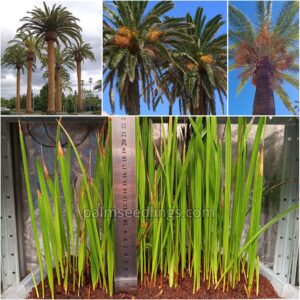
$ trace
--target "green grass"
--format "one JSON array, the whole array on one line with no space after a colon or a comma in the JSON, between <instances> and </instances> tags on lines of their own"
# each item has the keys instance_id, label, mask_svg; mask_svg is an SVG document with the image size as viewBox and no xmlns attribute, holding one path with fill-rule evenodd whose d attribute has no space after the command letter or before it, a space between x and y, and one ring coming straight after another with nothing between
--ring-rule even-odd
<instances>
[{"instance_id":1,"label":"green grass","mask_svg":"<svg viewBox=\"0 0 300 300\"><path fill-rule=\"evenodd\" d=\"M183 126L178 126L178 118L170 118L167 126L161 126L161 139L154 140L152 122L147 118L136 118L136 181L137 209L147 212L139 216L137 223L138 255L137 259L139 281L153 285L158 278L160 285L163 277L167 276L169 285L176 288L180 283L180 278L187 276L193 277L193 293L200 289L201 281L206 282L211 289L221 285L224 291L234 287L244 277L246 294L249 298L252 292L259 292L259 259L257 255L258 237L287 214L298 208L298 204L287 208L260 228L260 215L264 189L263 185L264 133L266 119L262 117L255 128L243 118L239 118L237 144L232 143L232 127L229 117L224 128L224 137L220 138L216 117L188 119ZM36 159L36 169L39 185L38 190L32 193L23 134L20 125L20 143L30 212L42 282L42 290L38 293L44 298L43 259L46 263L50 291L54 297L54 281L64 287L66 293L80 289L90 277L92 288L103 288L111 297L113 293L114 277L114 235L113 218L110 214L101 219L93 217L84 218L85 211L104 213L113 207L111 134L111 120L107 123L97 135L97 148L93 175L90 165L85 165L79 151L61 122L58 122L54 155L53 175L48 174L47 158L41 156ZM80 169L81 180L78 192L71 180L71 168L74 163L71 159L71 155L75 157ZM33 197L37 198L40 223L40 228L37 227ZM67 136L69 143L64 149L59 142L62 132ZM252 146L248 146L248 137L251 129L255 130L255 137ZM40 229L43 245L39 244L38 233ZM253 288L254 278L257 286ZM246 240L242 239L246 232Z\"/></svg>"}]
</instances>

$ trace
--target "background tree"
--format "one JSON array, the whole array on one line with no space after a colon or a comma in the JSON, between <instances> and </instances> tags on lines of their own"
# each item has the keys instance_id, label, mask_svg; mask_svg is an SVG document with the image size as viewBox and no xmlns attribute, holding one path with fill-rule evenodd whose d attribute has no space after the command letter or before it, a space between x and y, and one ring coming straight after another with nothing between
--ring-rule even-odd
<instances>
[{"instance_id":1,"label":"background tree","mask_svg":"<svg viewBox=\"0 0 300 300\"><path fill-rule=\"evenodd\" d=\"M32 113L32 72L34 71L35 67L35 63L37 56L40 57L40 51L41 47L40 43L38 43L34 36L31 35L31 33L25 30L20 32L16 34L16 36L14 40L10 41L10 43L15 43L20 45L21 46L25 47L26 51L27 71L27 82L26 105L26 113Z\"/></svg>"},{"instance_id":2,"label":"background tree","mask_svg":"<svg viewBox=\"0 0 300 300\"><path fill-rule=\"evenodd\" d=\"M4 98L1 97L1 107L5 107L11 110L15 110L16 106L16 98L15 96L8 99Z\"/></svg>"},{"instance_id":3,"label":"background tree","mask_svg":"<svg viewBox=\"0 0 300 300\"><path fill-rule=\"evenodd\" d=\"M76 98L74 97L78 97L70 94L66 97L65 98L64 102L65 110L69 113L74 113L76 109Z\"/></svg>"},{"instance_id":4,"label":"background tree","mask_svg":"<svg viewBox=\"0 0 300 300\"><path fill-rule=\"evenodd\" d=\"M70 46L68 49L68 53L71 58L73 58L76 63L77 77L78 95L78 99L77 108L78 112L83 112L83 101L82 97L81 80L81 75L82 69L81 71L82 64L84 60L88 60L95 61L95 59L94 54L93 54L91 45L87 43L80 42Z\"/></svg>"},{"instance_id":5,"label":"background tree","mask_svg":"<svg viewBox=\"0 0 300 300\"><path fill-rule=\"evenodd\" d=\"M36 111L47 112L47 110L48 104L47 106L48 100L48 84L44 84L41 89L38 96L35 100L34 103L35 109Z\"/></svg>"},{"instance_id":6,"label":"background tree","mask_svg":"<svg viewBox=\"0 0 300 300\"><path fill-rule=\"evenodd\" d=\"M239 76L240 82L238 89L238 94L250 79L256 88L253 109L253 115L275 115L274 91L278 95L288 110L295 113L295 110L291 100L282 85L286 82L299 89L299 81L298 76L299 66L297 60L299 56L298 42L299 40L299 28L297 15L299 11L299 3L296 1L284 2L275 23L272 23L272 1L256 1L256 22L252 23L248 17L234 5L230 5L229 10L230 32L229 30L231 44L230 47L230 58L234 60L230 68L231 70L238 69L241 71Z\"/></svg>"},{"instance_id":7,"label":"background tree","mask_svg":"<svg viewBox=\"0 0 300 300\"><path fill-rule=\"evenodd\" d=\"M190 26L180 18L163 18L167 12L171 10L175 5L170 1L163 1L159 2L151 9L147 11L148 1L113 1L113 7L104 4L104 62L105 64L104 73L107 73L104 82L104 91L109 84L110 103L113 114L115 109L114 96L114 89L115 85L119 94L120 108L124 106L127 114L140 114L140 99L141 94L149 109L151 102L154 110L161 99L160 93L157 98L155 94L156 87L166 95L168 91L164 82L161 77L162 68L162 64L168 61L171 63L170 49L179 44L184 43L191 39L181 31Z\"/></svg>"},{"instance_id":8,"label":"background tree","mask_svg":"<svg viewBox=\"0 0 300 300\"><path fill-rule=\"evenodd\" d=\"M55 3L50 9L43 1L43 9L36 7L31 11L27 13L30 15L25 17L21 20L25 22L18 30L22 31L27 30L31 32L36 38L38 42L47 43L48 69L49 74L48 83L49 88L48 99L48 113L55 113L55 43L60 42L66 46L71 44L71 40L81 40L81 29L77 22L79 19L75 17L68 11L66 7L58 6Z\"/></svg>"},{"instance_id":9,"label":"background tree","mask_svg":"<svg viewBox=\"0 0 300 300\"><path fill-rule=\"evenodd\" d=\"M18 44L16 44L11 46L7 47L2 58L1 65L4 67L12 69L17 71L17 73L16 78L17 76L16 85L16 112L20 112L20 84L21 70L24 74L24 70L25 70L27 65L26 58L26 49L22 46Z\"/></svg>"}]
</instances>

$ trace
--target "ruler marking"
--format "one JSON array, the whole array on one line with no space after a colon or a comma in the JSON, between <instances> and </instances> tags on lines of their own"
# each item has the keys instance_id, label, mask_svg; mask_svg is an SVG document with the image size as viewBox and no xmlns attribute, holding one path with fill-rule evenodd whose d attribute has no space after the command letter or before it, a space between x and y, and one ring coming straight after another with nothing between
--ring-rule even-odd
<instances>
[{"instance_id":1,"label":"ruler marking","mask_svg":"<svg viewBox=\"0 0 300 300\"><path fill-rule=\"evenodd\" d=\"M132 213L136 208L136 194L135 143L135 118L131 117L112 117L112 148L113 170L114 207L116 209L115 220L115 292L123 292L136 293L137 289L137 271L136 248L136 220Z\"/></svg>"}]
</instances>

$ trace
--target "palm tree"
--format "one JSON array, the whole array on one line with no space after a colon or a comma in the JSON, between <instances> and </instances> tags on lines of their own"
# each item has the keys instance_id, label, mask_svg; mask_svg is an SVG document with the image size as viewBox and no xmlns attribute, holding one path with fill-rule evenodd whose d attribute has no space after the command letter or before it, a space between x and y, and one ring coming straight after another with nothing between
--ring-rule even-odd
<instances>
[{"instance_id":1,"label":"palm tree","mask_svg":"<svg viewBox=\"0 0 300 300\"><path fill-rule=\"evenodd\" d=\"M56 111L58 112L62 112L62 94L65 90L66 91L71 93L72 91L70 79L70 75L67 69L63 66L59 67L59 72L56 72L55 79L55 95ZM47 69L43 74L43 79L48 79L49 74Z\"/></svg>"},{"instance_id":2,"label":"palm tree","mask_svg":"<svg viewBox=\"0 0 300 300\"><path fill-rule=\"evenodd\" d=\"M217 92L224 112L224 107L222 95L226 97L227 85L227 57L226 53L227 35L225 34L217 35L218 31L225 22L222 20L222 16L218 15L207 21L202 8L198 8L193 19L189 14L186 17L186 21L194 25L186 31L192 37L192 41L189 43L180 44L172 54L173 60L177 63L166 69L164 76L170 87L170 113L172 110L172 106L176 98L179 98L180 108L185 115L188 110L193 115L197 115L216 114L216 105L215 92Z\"/></svg>"},{"instance_id":3,"label":"palm tree","mask_svg":"<svg viewBox=\"0 0 300 300\"><path fill-rule=\"evenodd\" d=\"M29 13L29 15L20 20L26 22L18 30L22 31L27 30L36 37L38 42L47 43L48 65L49 74L48 83L49 90L48 97L48 113L55 113L55 43L60 42L66 46L71 44L71 39L76 41L81 40L81 29L77 22L79 19L73 16L65 7L53 5L51 9L43 1L43 9L36 7Z\"/></svg>"},{"instance_id":4,"label":"palm tree","mask_svg":"<svg viewBox=\"0 0 300 300\"><path fill-rule=\"evenodd\" d=\"M102 90L102 80L100 79L98 80L97 80L95 85L93 89L99 92L103 91Z\"/></svg>"},{"instance_id":5,"label":"palm tree","mask_svg":"<svg viewBox=\"0 0 300 300\"><path fill-rule=\"evenodd\" d=\"M61 85L62 93L66 93L71 94L72 92L73 91L69 73L63 68L62 67L61 76Z\"/></svg>"},{"instance_id":6,"label":"palm tree","mask_svg":"<svg viewBox=\"0 0 300 300\"><path fill-rule=\"evenodd\" d=\"M67 49L62 50L61 52L59 48L56 48L56 56L55 54L56 62L55 70L56 92L56 111L58 112L62 112L62 92L64 84L65 84L70 81L70 76L66 68L66 67L73 70L75 66L73 62L69 56L67 52Z\"/></svg>"},{"instance_id":7,"label":"palm tree","mask_svg":"<svg viewBox=\"0 0 300 300\"><path fill-rule=\"evenodd\" d=\"M16 93L16 112L20 112L20 82L21 70L23 74L27 65L26 58L26 49L22 46L18 44L13 45L6 48L6 49L2 58L2 60L1 65L5 67L10 68L14 70L17 70Z\"/></svg>"},{"instance_id":8,"label":"palm tree","mask_svg":"<svg viewBox=\"0 0 300 300\"><path fill-rule=\"evenodd\" d=\"M276 22L272 23L272 1L257 1L256 15L257 17L255 24L241 11L231 4L229 9L230 31L229 30L231 44L230 49L230 58L234 60L230 70L237 69L241 70L240 76L240 83L238 89L238 94L250 78L256 89L253 107L253 115L275 115L274 91L278 95L288 110L295 113L294 107L287 93L282 86L285 81L298 89L298 77L294 75L298 73L299 67L297 60L299 53L297 45L299 37L298 19L295 20L299 10L299 5L297 1L285 2L279 12Z\"/></svg>"},{"instance_id":9,"label":"palm tree","mask_svg":"<svg viewBox=\"0 0 300 300\"><path fill-rule=\"evenodd\" d=\"M41 46L33 36L27 31L22 31L18 33L17 32L15 39L9 42L11 43L15 43L25 47L26 51L27 69L27 84L26 105L26 113L32 113L32 73L34 64L38 55L39 58L40 54L40 46Z\"/></svg>"},{"instance_id":10,"label":"palm tree","mask_svg":"<svg viewBox=\"0 0 300 300\"><path fill-rule=\"evenodd\" d=\"M148 1L113 1L113 7L104 4L104 20L103 24L104 28L103 32L104 36L104 62L105 66L104 73L107 73L104 83L104 91L109 84L110 86L110 103L113 114L115 109L114 96L114 89L116 85L119 94L120 108L124 106L127 114L140 114L140 96L142 95L149 108L151 102L154 111L162 96L156 97L156 88L166 94L169 92L161 78L162 66L167 62L172 63L172 59L170 55L170 49L179 44L190 40L189 36L183 33L183 29L190 26L181 18L163 18L166 13L172 9L174 5L172 1L162 1L157 3L146 13Z\"/></svg>"},{"instance_id":11,"label":"palm tree","mask_svg":"<svg viewBox=\"0 0 300 300\"><path fill-rule=\"evenodd\" d=\"M82 87L81 89L81 65L84 61L85 60L89 60L94 61L95 59L91 46L87 43L80 42L70 46L68 49L69 56L73 58L74 59L76 63L77 75L78 95L78 100L77 104L78 108L77 107L78 112L82 112L83 110Z\"/></svg>"},{"instance_id":12,"label":"palm tree","mask_svg":"<svg viewBox=\"0 0 300 300\"><path fill-rule=\"evenodd\" d=\"M71 57L69 56L67 48L61 49L60 47L56 47L58 48L55 48L55 109L58 113L62 112L62 80L68 81L70 80L70 76L67 70L67 68L72 70L76 67L75 66ZM47 58L44 54L41 59L42 63L42 68L46 67L47 65ZM46 71L44 74L43 78L48 78L49 74L50 73Z\"/></svg>"}]
</instances>

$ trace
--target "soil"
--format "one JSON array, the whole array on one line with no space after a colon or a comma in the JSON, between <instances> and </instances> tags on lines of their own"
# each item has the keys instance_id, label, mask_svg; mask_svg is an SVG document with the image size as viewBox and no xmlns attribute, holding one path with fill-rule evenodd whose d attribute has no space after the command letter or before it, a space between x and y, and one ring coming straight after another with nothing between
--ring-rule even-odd
<instances>
[{"instance_id":1,"label":"soil","mask_svg":"<svg viewBox=\"0 0 300 300\"><path fill-rule=\"evenodd\" d=\"M179 282L179 288L169 288L167 278L162 279L162 285L160 288L160 279L158 279L155 287L143 284L139 284L136 295L123 293L115 294L113 295L112 299L243 299L247 298L244 287L244 280L241 280L234 289L230 289L224 292L221 286L216 289L212 288L208 289L206 283L202 282L200 290L194 294L192 293L193 285L193 279L187 276ZM72 290L66 295L62 286L59 286L56 282L55 287L55 299L109 299L109 295L99 288L93 290L89 284L74 292ZM259 293L257 296L255 291L256 285L255 280L253 283L253 290L249 298L279 298L273 287L270 283L264 276L260 275ZM51 298L51 295L47 278L45 281L45 298ZM37 299L35 288L28 294L28 299ZM41 292L41 284L38 284L39 290Z\"/></svg>"}]
</instances>

